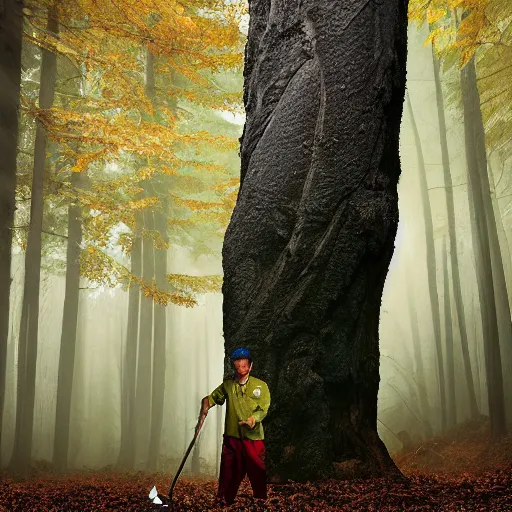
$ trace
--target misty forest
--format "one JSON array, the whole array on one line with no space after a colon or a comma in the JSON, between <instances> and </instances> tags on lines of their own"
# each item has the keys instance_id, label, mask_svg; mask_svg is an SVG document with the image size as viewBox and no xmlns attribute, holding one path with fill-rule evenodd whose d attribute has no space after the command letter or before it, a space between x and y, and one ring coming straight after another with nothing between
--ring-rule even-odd
<instances>
[{"instance_id":1,"label":"misty forest","mask_svg":"<svg viewBox=\"0 0 512 512\"><path fill-rule=\"evenodd\" d=\"M153 485L167 489L194 434L201 400L233 372L229 356L236 347L249 346L254 359L253 374L267 382L273 399L264 424L269 495L263 508L254 502L246 479L231 510L512 510L512 11L509 0L248 0L86 0L0 0L0 511L153 510L147 494ZM225 407L211 409L176 486L174 510L212 510L219 472Z\"/></svg>"}]
</instances>

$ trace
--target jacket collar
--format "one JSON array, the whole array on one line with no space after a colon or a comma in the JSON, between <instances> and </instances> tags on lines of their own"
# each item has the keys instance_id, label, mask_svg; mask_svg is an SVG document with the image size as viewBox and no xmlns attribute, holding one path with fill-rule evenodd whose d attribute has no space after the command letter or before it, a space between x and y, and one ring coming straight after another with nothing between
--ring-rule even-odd
<instances>
[{"instance_id":1,"label":"jacket collar","mask_svg":"<svg viewBox=\"0 0 512 512\"><path fill-rule=\"evenodd\" d=\"M249 376L248 374L245 380L243 381L238 380L238 379L235 373L233 377L233 378L235 382L239 384L239 385L243 385L247 384L248 381L250 377L250 373Z\"/></svg>"}]
</instances>

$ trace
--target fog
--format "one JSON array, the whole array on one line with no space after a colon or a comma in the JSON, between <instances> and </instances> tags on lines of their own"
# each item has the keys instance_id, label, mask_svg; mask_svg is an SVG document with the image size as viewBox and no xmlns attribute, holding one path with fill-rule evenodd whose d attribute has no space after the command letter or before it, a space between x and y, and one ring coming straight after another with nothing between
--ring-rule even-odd
<instances>
[{"instance_id":1,"label":"fog","mask_svg":"<svg viewBox=\"0 0 512 512\"><path fill-rule=\"evenodd\" d=\"M421 196L420 169L411 116L406 102L404 106L400 146L402 173L399 185L400 223L383 295L380 321L381 381L378 402L379 433L391 453L399 451L409 440L423 440L430 429L434 435L442 431L438 367L428 283L427 248ZM70 425L69 469L115 467L120 448L122 375L128 315L128 292L119 287L92 285L83 277L81 285ZM218 385L223 377L222 296L218 293L198 295L198 305L192 309L171 304L166 307L167 330L165 342L166 372L161 378L165 391L159 469L174 472L192 438L201 399ZM444 370L449 372L446 325L453 326L453 369L455 389L455 421L459 424L471 416L451 279L448 297L445 291L444 268L446 258L448 276L453 276L447 255L450 250L445 187L440 143L431 45L423 45L429 31L410 26L407 89L421 142L431 209ZM442 75L443 85L451 100L445 100L448 144L457 236L457 251L472 371L479 414L489 414L480 307L471 230L462 110L453 85L458 71L452 70ZM52 462L59 354L66 277L45 268L42 274L32 458L43 468ZM7 357L7 376L0 465L7 466L14 448L18 336L23 290L23 253L16 247L13 258L10 329ZM218 470L223 422L223 408L215 407L209 413L194 453L187 462L184 472L215 475ZM172 245L167 254L167 273L209 275L222 274L220 255L198 256L186 248ZM508 285L510 280L511 196L495 200L501 248ZM490 162L498 196L506 196L510 180L510 160L505 161L495 152ZM502 348L508 424L512 421L511 387L512 365L511 354ZM243 119L226 114L234 132L241 134ZM146 453L136 453L136 468L145 468ZM451 322L446 322L446 300L451 304ZM413 341L415 336L420 340L415 352ZM257 374L257 359L252 370Z\"/></svg>"}]
</instances>

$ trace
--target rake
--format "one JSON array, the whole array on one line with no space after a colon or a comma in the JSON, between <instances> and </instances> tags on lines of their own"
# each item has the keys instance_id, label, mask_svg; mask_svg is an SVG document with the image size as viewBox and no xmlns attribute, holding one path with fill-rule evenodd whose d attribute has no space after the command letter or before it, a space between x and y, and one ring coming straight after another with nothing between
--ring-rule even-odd
<instances>
[{"instance_id":1,"label":"rake","mask_svg":"<svg viewBox=\"0 0 512 512\"><path fill-rule=\"evenodd\" d=\"M156 485L152 488L148 496L157 509L165 509L169 510L174 509L173 496L174 488L183 468L190 453L194 445L205 420L207 414L203 414L202 404L201 407L193 438L188 447L178 469L170 486L168 496L166 496L157 492Z\"/></svg>"}]
</instances>

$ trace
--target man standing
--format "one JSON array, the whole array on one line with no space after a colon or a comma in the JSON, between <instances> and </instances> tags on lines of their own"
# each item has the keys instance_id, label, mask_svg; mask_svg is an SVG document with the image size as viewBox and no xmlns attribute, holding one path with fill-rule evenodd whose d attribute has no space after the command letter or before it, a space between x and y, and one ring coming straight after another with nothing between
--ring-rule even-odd
<instances>
[{"instance_id":1,"label":"man standing","mask_svg":"<svg viewBox=\"0 0 512 512\"><path fill-rule=\"evenodd\" d=\"M270 403L270 394L267 384L263 381L249 375L252 368L252 362L250 351L246 348L238 348L233 352L231 359L234 365L235 372L233 376L225 380L209 395L202 399L202 409L203 415L207 414L208 409L216 405L222 405L227 401L225 423L217 498L218 502L223 505L231 505L234 501L239 487L246 473L250 481L255 499L267 500L266 481L266 469L264 461L265 450L263 426L261 422L267 414Z\"/></svg>"}]
</instances>

